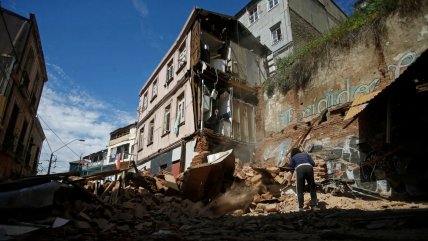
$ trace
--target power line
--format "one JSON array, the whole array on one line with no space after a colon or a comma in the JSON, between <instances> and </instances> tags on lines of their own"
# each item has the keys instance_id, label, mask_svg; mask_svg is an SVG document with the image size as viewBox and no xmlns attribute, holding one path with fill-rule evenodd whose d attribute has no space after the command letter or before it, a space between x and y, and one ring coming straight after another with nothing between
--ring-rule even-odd
<instances>
[{"instance_id":1,"label":"power line","mask_svg":"<svg viewBox=\"0 0 428 241\"><path fill-rule=\"evenodd\" d=\"M66 144L59 136L55 131L51 129L47 123L40 115L39 113L38 116L50 131L62 142L62 144L66 145ZM66 147L72 152L79 158L80 156L68 146L64 146ZM51 150L52 153L52 149L49 147Z\"/></svg>"},{"instance_id":2,"label":"power line","mask_svg":"<svg viewBox=\"0 0 428 241\"><path fill-rule=\"evenodd\" d=\"M46 142L51 152L52 152L52 149L46 136ZM44 125L47 125L46 122L42 119L40 115L37 116L46 124Z\"/></svg>"}]
</instances>

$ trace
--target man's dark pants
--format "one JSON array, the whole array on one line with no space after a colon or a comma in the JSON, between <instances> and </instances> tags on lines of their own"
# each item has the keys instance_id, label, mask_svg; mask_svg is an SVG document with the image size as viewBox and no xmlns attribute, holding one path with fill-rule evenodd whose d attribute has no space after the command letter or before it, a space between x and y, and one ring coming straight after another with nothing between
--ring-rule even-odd
<instances>
[{"instance_id":1,"label":"man's dark pants","mask_svg":"<svg viewBox=\"0 0 428 241\"><path fill-rule=\"evenodd\" d=\"M309 165L302 165L304 166L299 166L296 170L296 186L298 198L298 202L299 208L303 208L304 201L304 197L303 193L304 193L305 180L306 180L309 186L309 188L311 196L311 204L309 204L313 207L317 205L317 200L316 187L314 179L313 167Z\"/></svg>"}]
</instances>

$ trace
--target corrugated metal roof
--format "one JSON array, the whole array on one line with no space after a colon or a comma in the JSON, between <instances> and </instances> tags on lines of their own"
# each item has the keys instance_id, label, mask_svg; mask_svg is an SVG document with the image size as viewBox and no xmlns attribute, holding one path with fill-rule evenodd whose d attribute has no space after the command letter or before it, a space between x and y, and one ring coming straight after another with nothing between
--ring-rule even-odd
<instances>
[{"instance_id":1,"label":"corrugated metal roof","mask_svg":"<svg viewBox=\"0 0 428 241\"><path fill-rule=\"evenodd\" d=\"M381 90L378 90L365 95L359 96L355 99L351 105L351 107L348 111L344 119L345 120L351 119L352 118L360 113L368 104L370 100L371 100L381 92Z\"/></svg>"},{"instance_id":2,"label":"corrugated metal roof","mask_svg":"<svg viewBox=\"0 0 428 241\"><path fill-rule=\"evenodd\" d=\"M384 95L393 88L405 88L405 86L418 89L413 80L417 79L423 82L419 84L422 90L424 89L424 83L426 84L427 77L425 69L426 69L426 64L428 60L428 50L425 50L421 55L414 60L414 62L409 65L400 76L391 82L384 86L381 89L365 95L357 97L353 102L344 119L345 120L355 117L357 115L366 108L366 106L370 104L375 97L380 99L380 96ZM397 86L402 85L399 87Z\"/></svg>"}]
</instances>

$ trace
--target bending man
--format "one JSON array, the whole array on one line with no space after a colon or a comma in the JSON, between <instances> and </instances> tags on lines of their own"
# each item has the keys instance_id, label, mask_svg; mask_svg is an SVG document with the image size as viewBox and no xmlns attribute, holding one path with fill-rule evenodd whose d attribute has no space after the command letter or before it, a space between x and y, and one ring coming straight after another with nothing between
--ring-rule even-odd
<instances>
[{"instance_id":1,"label":"bending man","mask_svg":"<svg viewBox=\"0 0 428 241\"><path fill-rule=\"evenodd\" d=\"M290 173L288 177L288 186L291 186L291 181L294 171L296 171L296 187L297 195L298 199L299 211L303 211L304 199L304 194L303 196L304 191L305 181L306 180L309 186L311 198L311 202L310 204L312 210L318 210L317 206L317 202L316 185L315 186L313 167L315 164L311 156L307 153L303 153L297 148L293 148L291 152Z\"/></svg>"}]
</instances>

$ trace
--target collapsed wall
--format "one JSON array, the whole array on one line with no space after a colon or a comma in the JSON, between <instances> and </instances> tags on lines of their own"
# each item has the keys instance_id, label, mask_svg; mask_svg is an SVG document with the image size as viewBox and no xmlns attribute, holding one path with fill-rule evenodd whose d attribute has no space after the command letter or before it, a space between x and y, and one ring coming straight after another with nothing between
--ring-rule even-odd
<instances>
[{"instance_id":1,"label":"collapsed wall","mask_svg":"<svg viewBox=\"0 0 428 241\"><path fill-rule=\"evenodd\" d=\"M371 97L367 97L367 101L392 83L410 66L414 63L417 59L428 47L428 25L427 4L422 4L421 9L417 13L405 16L395 14L387 17L382 32L375 32L379 29L367 28L359 33L347 47L334 47L311 61L317 62L317 68L311 72L309 81L302 88L293 88L284 94L277 92L270 98L265 93L261 103L264 120L257 123L263 123L265 136L258 140L256 159L262 162L271 162L281 166L287 161L286 155L289 148L310 128L308 135L303 139L302 144L305 150L326 160L328 164L328 173L331 177L344 179L352 181L363 188L382 193L391 194L390 186L385 178L369 179L376 182L368 182L367 174L362 171L361 164L370 157L375 148L371 140L374 135L380 141L384 141L385 136L364 133L364 124L358 116L344 120L351 104L356 98L373 93ZM328 110L318 122L312 123L324 110Z\"/></svg>"}]
</instances>

